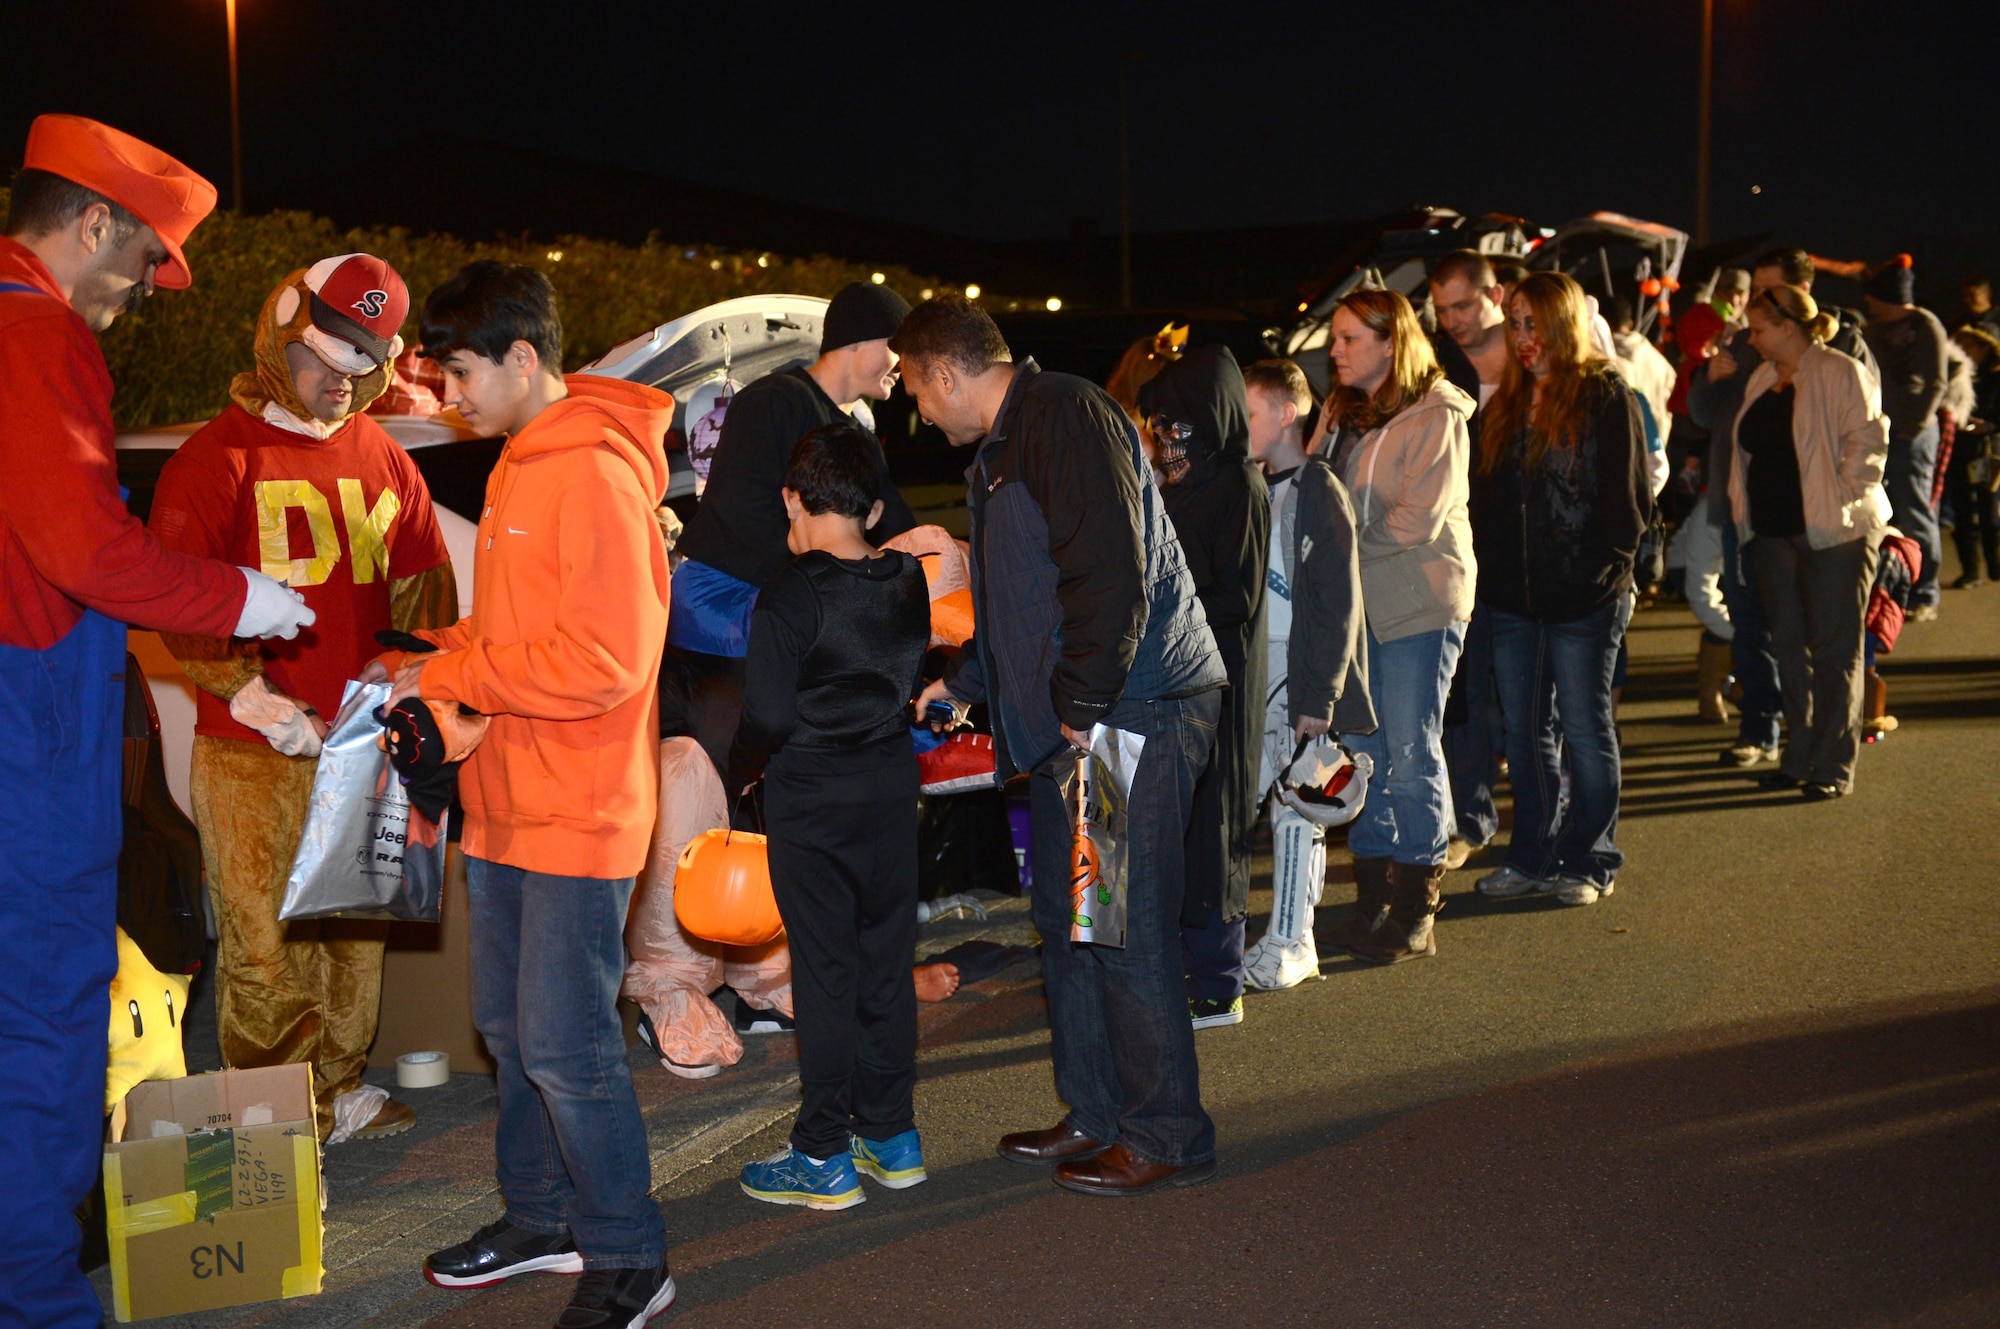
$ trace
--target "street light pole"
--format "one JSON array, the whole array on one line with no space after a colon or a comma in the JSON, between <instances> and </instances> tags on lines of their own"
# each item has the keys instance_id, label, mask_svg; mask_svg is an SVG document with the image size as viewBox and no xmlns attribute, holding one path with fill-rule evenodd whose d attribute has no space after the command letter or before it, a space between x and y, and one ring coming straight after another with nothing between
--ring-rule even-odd
<instances>
[{"instance_id":1,"label":"street light pole","mask_svg":"<svg viewBox=\"0 0 2000 1329\"><path fill-rule=\"evenodd\" d=\"M236 10L236 0L225 0L228 42L232 155L233 210L240 214L243 209L243 180Z\"/></svg>"},{"instance_id":2,"label":"street light pole","mask_svg":"<svg viewBox=\"0 0 2000 1329\"><path fill-rule=\"evenodd\" d=\"M1137 60L1137 52L1125 52L1120 55L1118 67L1120 212L1120 308L1130 308L1132 303L1131 254L1130 149L1129 144L1129 88L1128 67Z\"/></svg>"},{"instance_id":3,"label":"street light pole","mask_svg":"<svg viewBox=\"0 0 2000 1329\"><path fill-rule=\"evenodd\" d=\"M1710 237L1710 194L1714 0L1702 0L1701 47L1699 85L1697 186L1695 243L1697 247L1706 246Z\"/></svg>"}]
</instances>

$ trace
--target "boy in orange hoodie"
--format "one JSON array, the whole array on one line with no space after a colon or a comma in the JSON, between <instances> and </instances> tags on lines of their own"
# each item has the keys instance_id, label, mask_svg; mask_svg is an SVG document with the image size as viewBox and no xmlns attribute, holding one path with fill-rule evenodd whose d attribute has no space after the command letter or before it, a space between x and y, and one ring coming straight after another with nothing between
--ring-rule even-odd
<instances>
[{"instance_id":1,"label":"boy in orange hoodie","mask_svg":"<svg viewBox=\"0 0 2000 1329\"><path fill-rule=\"evenodd\" d=\"M654 514L668 479L662 440L674 407L668 394L638 384L560 372L561 329L552 287L527 266L478 261L430 294L421 324L423 354L445 370L447 401L475 428L508 440L489 480L475 547L473 614L450 628L420 633L440 651L398 661L391 706L405 696L460 703L493 718L489 733L459 771L469 884L474 1019L496 1063L500 1106L495 1152L505 1217L425 1261L426 1277L439 1287L481 1287L534 1270L584 1274L563 1324L637 1329L673 1301L661 1213L650 1197L649 1154L615 1005L624 963L623 930L636 875L646 858L657 805L657 680L667 624L670 572Z\"/></svg>"}]
</instances>

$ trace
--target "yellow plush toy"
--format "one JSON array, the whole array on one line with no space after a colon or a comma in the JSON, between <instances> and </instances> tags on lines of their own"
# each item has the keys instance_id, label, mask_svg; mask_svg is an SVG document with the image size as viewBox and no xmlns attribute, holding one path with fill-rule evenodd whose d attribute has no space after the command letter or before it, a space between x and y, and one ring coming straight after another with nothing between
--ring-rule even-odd
<instances>
[{"instance_id":1,"label":"yellow plush toy","mask_svg":"<svg viewBox=\"0 0 2000 1329\"><path fill-rule=\"evenodd\" d=\"M105 1106L107 1114L120 1103L133 1086L143 1081L179 1078L187 1075L182 1032L191 980L189 976L163 974L152 967L138 945L121 928L116 931L120 966L112 982L108 1069Z\"/></svg>"}]
</instances>

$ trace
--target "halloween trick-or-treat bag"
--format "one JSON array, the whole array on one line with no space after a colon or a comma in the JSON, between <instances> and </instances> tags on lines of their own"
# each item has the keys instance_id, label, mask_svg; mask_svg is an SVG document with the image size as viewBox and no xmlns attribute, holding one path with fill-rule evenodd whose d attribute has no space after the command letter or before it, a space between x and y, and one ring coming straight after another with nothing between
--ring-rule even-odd
<instances>
[{"instance_id":1,"label":"halloween trick-or-treat bag","mask_svg":"<svg viewBox=\"0 0 2000 1329\"><path fill-rule=\"evenodd\" d=\"M1132 870L1129 825L1129 805L1132 786L1145 744L1145 737L1099 723L1091 729L1089 751L1076 759L1076 773L1067 789L1073 820L1071 941L1124 948L1128 906Z\"/></svg>"},{"instance_id":2,"label":"halloween trick-or-treat bag","mask_svg":"<svg viewBox=\"0 0 2000 1329\"><path fill-rule=\"evenodd\" d=\"M381 741L386 726L376 715L391 693L391 684L350 682L322 748L301 839L280 911L281 920L327 917L358 917L437 922L439 915L446 848L444 830L415 811Z\"/></svg>"}]
</instances>

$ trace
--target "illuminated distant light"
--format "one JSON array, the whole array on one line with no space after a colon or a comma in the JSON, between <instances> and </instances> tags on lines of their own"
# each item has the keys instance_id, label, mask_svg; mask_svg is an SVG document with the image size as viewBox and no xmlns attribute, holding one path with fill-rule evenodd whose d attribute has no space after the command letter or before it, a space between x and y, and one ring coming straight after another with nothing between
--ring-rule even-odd
<instances>
[{"instance_id":1,"label":"illuminated distant light","mask_svg":"<svg viewBox=\"0 0 2000 1329\"><path fill-rule=\"evenodd\" d=\"M720 270L722 266L722 261L718 258L712 258L709 265L712 270Z\"/></svg>"},{"instance_id":2,"label":"illuminated distant light","mask_svg":"<svg viewBox=\"0 0 2000 1329\"><path fill-rule=\"evenodd\" d=\"M1749 191L1754 195L1761 194L1761 186L1753 185Z\"/></svg>"},{"instance_id":3,"label":"illuminated distant light","mask_svg":"<svg viewBox=\"0 0 2000 1329\"><path fill-rule=\"evenodd\" d=\"M769 259L768 255L759 255L756 261L758 268L769 268Z\"/></svg>"},{"instance_id":4,"label":"illuminated distant light","mask_svg":"<svg viewBox=\"0 0 2000 1329\"><path fill-rule=\"evenodd\" d=\"M933 298L934 292L932 288L923 288L920 292L920 299L927 300Z\"/></svg>"},{"instance_id":5,"label":"illuminated distant light","mask_svg":"<svg viewBox=\"0 0 2000 1329\"><path fill-rule=\"evenodd\" d=\"M1047 310L1051 312L1059 311L1062 307L1062 301L1059 297L1051 296L1045 302Z\"/></svg>"},{"instance_id":6,"label":"illuminated distant light","mask_svg":"<svg viewBox=\"0 0 2000 1329\"><path fill-rule=\"evenodd\" d=\"M871 273L870 280L873 284L880 285L885 283L887 277L883 272L877 271Z\"/></svg>"},{"instance_id":7,"label":"illuminated distant light","mask_svg":"<svg viewBox=\"0 0 2000 1329\"><path fill-rule=\"evenodd\" d=\"M546 258L552 262L560 262L564 256L564 251L558 250L552 250L547 252Z\"/></svg>"},{"instance_id":8,"label":"illuminated distant light","mask_svg":"<svg viewBox=\"0 0 2000 1329\"><path fill-rule=\"evenodd\" d=\"M967 284L964 289L964 294L967 299L972 300L977 300L981 294L981 287L976 284Z\"/></svg>"},{"instance_id":9,"label":"illuminated distant light","mask_svg":"<svg viewBox=\"0 0 2000 1329\"><path fill-rule=\"evenodd\" d=\"M1297 307L1298 312L1306 312L1308 308L1308 302L1300 302Z\"/></svg>"}]
</instances>

